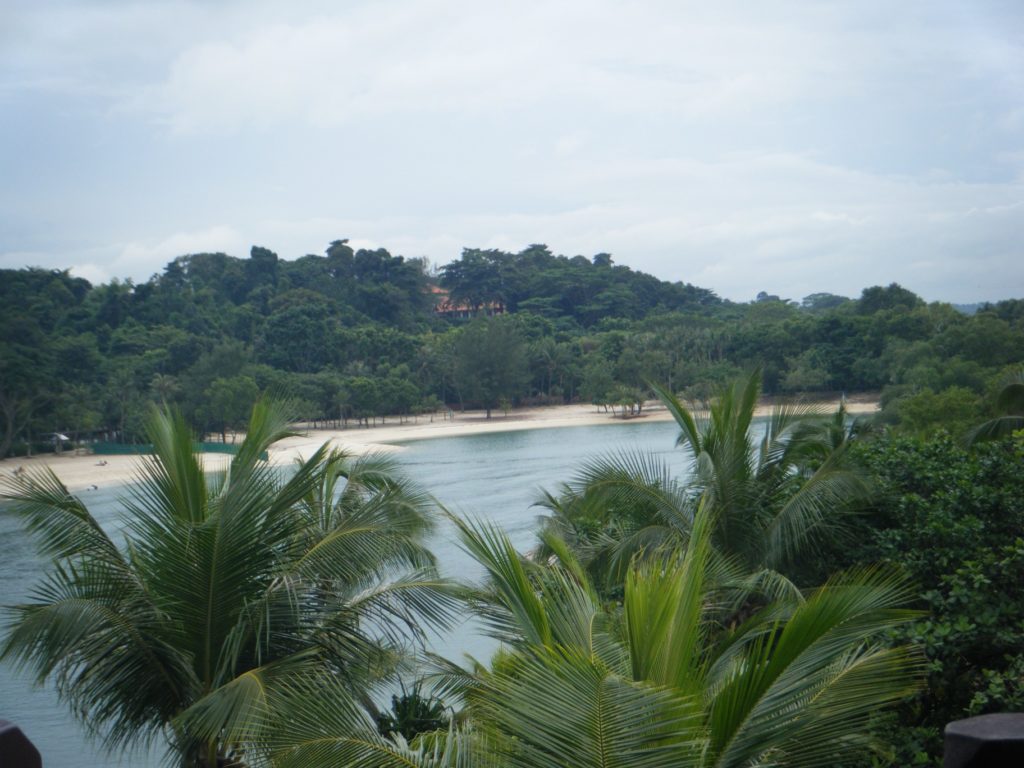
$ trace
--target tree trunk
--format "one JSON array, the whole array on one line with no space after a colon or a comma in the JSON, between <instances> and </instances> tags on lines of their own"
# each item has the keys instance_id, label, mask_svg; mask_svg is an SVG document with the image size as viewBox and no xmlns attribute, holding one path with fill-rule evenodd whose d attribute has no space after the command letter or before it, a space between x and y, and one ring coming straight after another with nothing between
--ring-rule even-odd
<instances>
[{"instance_id":1,"label":"tree trunk","mask_svg":"<svg viewBox=\"0 0 1024 768\"><path fill-rule=\"evenodd\" d=\"M3 413L4 423L4 431L0 443L0 459L5 458L13 442L15 434L15 429L14 406L5 398L0 395L0 409Z\"/></svg>"}]
</instances>

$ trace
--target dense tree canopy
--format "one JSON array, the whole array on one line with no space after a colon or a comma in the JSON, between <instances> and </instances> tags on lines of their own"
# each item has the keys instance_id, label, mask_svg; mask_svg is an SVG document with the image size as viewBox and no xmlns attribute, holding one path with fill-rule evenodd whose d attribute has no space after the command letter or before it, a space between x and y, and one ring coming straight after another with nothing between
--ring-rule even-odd
<instances>
[{"instance_id":1,"label":"dense tree canopy","mask_svg":"<svg viewBox=\"0 0 1024 768\"><path fill-rule=\"evenodd\" d=\"M883 437L858 443L853 451L878 490L870 510L859 518L857 531L841 545L822 552L815 560L819 576L856 564L886 562L898 567L917 585L918 605L925 613L897 633L899 640L915 644L927 660L928 684L897 713L882 717L876 726L896 748L884 765L941 765L943 726L950 721L993 712L1024 710L1024 607L1019 594L1024 571L1024 441L1020 436L966 449L961 442L942 434L927 439Z\"/></svg>"},{"instance_id":2,"label":"dense tree canopy","mask_svg":"<svg viewBox=\"0 0 1024 768\"><path fill-rule=\"evenodd\" d=\"M933 428L941 410L959 413L965 426L979 416L995 417L985 398L1024 357L1024 313L1018 300L982 306L970 317L945 304L926 304L902 285L868 287L856 301L829 294L812 294L799 303L774 299L735 305L691 284L666 282L615 263L609 254L563 257L538 244L516 253L467 248L459 259L432 272L425 260L392 255L384 249L355 249L339 238L321 254L289 260L256 245L245 260L217 252L179 256L144 284L117 281L95 286L62 270L3 270L0 290L5 312L0 328L0 454L45 450L53 432L126 441L141 439L145 412L151 403L173 403L200 432L220 432L229 421L207 406L216 380L250 379L259 391L285 390L303 402L303 416L318 422L371 421L388 415L413 416L440 406L494 407L493 387L480 388L471 383L466 355L480 353L466 324L484 327L510 315L522 345L522 376L507 377L497 398L513 403L558 403L582 399L600 406L634 408L651 395L650 380L700 401L740 371L761 368L765 393L883 390L886 422L920 432Z\"/></svg>"}]
</instances>

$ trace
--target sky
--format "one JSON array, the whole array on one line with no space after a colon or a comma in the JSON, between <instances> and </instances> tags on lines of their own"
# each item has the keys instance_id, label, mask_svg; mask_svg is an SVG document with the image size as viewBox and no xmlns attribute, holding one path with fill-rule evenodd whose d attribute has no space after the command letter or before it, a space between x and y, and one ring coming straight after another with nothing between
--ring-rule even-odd
<instances>
[{"instance_id":1,"label":"sky","mask_svg":"<svg viewBox=\"0 0 1024 768\"><path fill-rule=\"evenodd\" d=\"M516 251L537 242L567 256L610 252L618 264L713 290L724 298L748 302L760 291L795 299L823 291L855 296L866 286L898 282L930 301L974 302L1024 296L1024 1L827 0L626 2L622 0L294 2L132 2L117 0L0 0L0 268L57 267L100 283L115 278L144 281L178 255L217 250L244 258L255 243L290 259L323 251L336 238L444 265L469 247Z\"/></svg>"}]
</instances>

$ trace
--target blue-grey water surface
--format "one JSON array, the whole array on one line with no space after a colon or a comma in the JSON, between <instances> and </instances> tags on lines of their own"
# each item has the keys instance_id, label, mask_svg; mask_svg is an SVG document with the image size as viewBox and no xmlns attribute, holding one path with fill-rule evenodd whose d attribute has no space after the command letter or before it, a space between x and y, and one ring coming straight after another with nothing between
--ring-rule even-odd
<instances>
[{"instance_id":1,"label":"blue-grey water surface","mask_svg":"<svg viewBox=\"0 0 1024 768\"><path fill-rule=\"evenodd\" d=\"M678 430L673 422L636 421L588 427L530 430L408 442L397 457L407 474L427 488L445 507L458 514L493 521L505 529L518 549L532 548L539 510L531 507L542 489L556 490L559 484L570 479L585 460L624 451L653 453L668 463L681 475L687 466L687 454L673 446ZM82 727L73 720L50 688L35 688L25 674L17 674L8 663L0 665L0 718L17 722L40 749L46 768L88 768L92 766L157 766L160 750L123 759L104 753L85 737ZM39 580L46 566L35 554L31 541L11 515L0 512L0 606L20 602ZM478 579L480 570L455 542L450 525L442 524L432 544L444 574L462 579ZM435 650L457 661L466 652L484 661L495 646L470 623L431 643ZM117 500L124 488L113 488L83 493L82 497L101 524L116 533L120 524Z\"/></svg>"}]
</instances>

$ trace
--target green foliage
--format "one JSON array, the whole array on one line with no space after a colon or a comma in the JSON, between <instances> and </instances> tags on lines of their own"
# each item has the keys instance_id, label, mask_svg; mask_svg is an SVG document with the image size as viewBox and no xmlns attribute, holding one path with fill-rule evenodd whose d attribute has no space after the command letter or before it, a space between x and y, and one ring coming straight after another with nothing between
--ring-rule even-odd
<instances>
[{"instance_id":1,"label":"green foliage","mask_svg":"<svg viewBox=\"0 0 1024 768\"><path fill-rule=\"evenodd\" d=\"M761 389L757 373L738 379L719 393L708 409L691 410L661 386L654 389L680 426L679 444L693 453L692 469L685 482L674 478L663 463L649 456L621 454L590 462L556 494L547 493L537 504L550 512L541 532L540 556L551 554L546 541L552 534L565 541L604 597L618 599L626 572L634 562L684 544L690 536L698 499L714 512L713 542L758 588L775 595L795 589L786 577L809 584L804 563L817 546L844 532L851 512L870 492L868 484L846 457L851 432L842 408L835 414L789 405L777 406L759 435L754 415Z\"/></svg>"},{"instance_id":2,"label":"green foliage","mask_svg":"<svg viewBox=\"0 0 1024 768\"><path fill-rule=\"evenodd\" d=\"M899 400L896 409L897 422L900 429L910 434L925 435L943 429L954 435L964 435L972 425L977 423L980 417L980 405L978 395L963 387L950 387L937 394L929 388Z\"/></svg>"},{"instance_id":3,"label":"green foliage","mask_svg":"<svg viewBox=\"0 0 1024 768\"><path fill-rule=\"evenodd\" d=\"M857 303L857 311L861 314L872 314L882 311L889 311L910 310L923 304L922 300L914 294L896 283L893 283L886 287L876 286L864 289L860 298Z\"/></svg>"},{"instance_id":4,"label":"green foliage","mask_svg":"<svg viewBox=\"0 0 1024 768\"><path fill-rule=\"evenodd\" d=\"M994 417L978 425L968 432L967 441L971 444L1006 437L1018 430L1024 429L1024 370L1017 370L1002 379L994 400Z\"/></svg>"},{"instance_id":5,"label":"green foliage","mask_svg":"<svg viewBox=\"0 0 1024 768\"><path fill-rule=\"evenodd\" d=\"M461 331L456 341L457 365L455 371L455 382L463 400L477 403L486 409L488 419L503 398L513 399L521 395L526 377L526 350L522 338L513 322L507 318L479 319Z\"/></svg>"},{"instance_id":6,"label":"green foliage","mask_svg":"<svg viewBox=\"0 0 1024 768\"><path fill-rule=\"evenodd\" d=\"M424 628L446 624L454 605L451 588L437 576L423 540L431 525L431 498L395 475L393 465L376 457L357 460L320 448L286 480L261 458L268 446L287 435L282 407L260 401L228 472L207 474L192 448L192 436L181 417L156 412L148 427L155 454L146 460L125 504L125 546L118 546L49 470L5 480L3 498L36 537L41 553L54 563L27 603L8 608L8 625L0 656L32 671L39 682L51 682L89 729L113 748L143 743L162 735L185 765L214 765L218 759L266 749L271 732L287 719L296 690L331 689L338 708L353 710L375 681L389 672L407 640L421 638Z\"/></svg>"},{"instance_id":7,"label":"green foliage","mask_svg":"<svg viewBox=\"0 0 1024 768\"><path fill-rule=\"evenodd\" d=\"M640 318L655 310L670 311L714 305L720 301L710 291L681 283L669 284L622 266L613 266L608 254L600 254L591 261L580 257L554 256L544 245L532 245L516 254L494 250L464 249L460 259L442 268L442 284L451 291L452 299L478 310L487 304L498 305L511 311L533 312L546 317L566 317L585 327L592 327L604 318Z\"/></svg>"},{"instance_id":8,"label":"green foliage","mask_svg":"<svg viewBox=\"0 0 1024 768\"><path fill-rule=\"evenodd\" d=\"M419 734L449 729L451 722L449 713L442 700L423 693L422 681L417 681L411 690L406 690L403 683L400 696L394 693L391 698L391 711L378 714L377 722L378 730L382 735L399 734L407 741L411 742Z\"/></svg>"},{"instance_id":9,"label":"green foliage","mask_svg":"<svg viewBox=\"0 0 1024 768\"><path fill-rule=\"evenodd\" d=\"M1024 573L1024 475L1020 470L1024 457L1022 439L983 444L970 451L949 436L938 436L925 441L893 437L857 445L857 457L875 477L881 492L876 508L861 520L856 543L823 555L829 570L846 564L887 561L902 568L919 590L919 603L927 614L899 631L895 637L918 646L927 658L927 686L894 716L883 718L878 725L896 747L891 759L894 764L941 763L942 730L946 722L988 712L1019 711L1024 707L1024 693L1020 673L1024 665L1024 605L1018 597Z\"/></svg>"},{"instance_id":10,"label":"green foliage","mask_svg":"<svg viewBox=\"0 0 1024 768\"><path fill-rule=\"evenodd\" d=\"M871 713L912 693L916 663L906 649L885 647L878 638L914 617L898 607L908 596L904 586L889 574L868 571L836 579L799 602L777 602L755 612L740 626L724 628L718 562L710 545L712 514L702 509L684 552L671 553L630 569L620 610L607 610L568 549L553 539L550 546L559 554L544 565L522 559L500 532L487 526L459 523L465 545L485 567L489 578L477 597L491 631L511 649L499 665L466 679L471 717L490 732L504 764L523 766L744 766L768 762L790 766L817 766L863 750L872 740L864 727Z\"/></svg>"},{"instance_id":11,"label":"green foliage","mask_svg":"<svg viewBox=\"0 0 1024 768\"><path fill-rule=\"evenodd\" d=\"M785 377L782 384L782 388L790 392L809 392L827 389L830 382L828 367L821 351L817 349L812 348L789 360L789 372Z\"/></svg>"},{"instance_id":12,"label":"green foliage","mask_svg":"<svg viewBox=\"0 0 1024 768\"><path fill-rule=\"evenodd\" d=\"M302 416L317 424L407 414L431 395L445 404L490 399L465 393L467 365L456 342L467 319L433 312L437 296L424 260L392 255L384 249L353 249L346 240L334 240L322 254L286 260L258 245L242 260L219 252L180 256L144 284L116 281L96 286L59 270L3 270L0 288L5 313L0 328L0 456L56 430L86 439L116 432L118 440L139 440L149 405L174 402L197 430L223 428L206 405L207 392L217 379L252 378L260 390L291 391L302 404ZM930 389L939 399L953 386L984 396L990 381L1024 358L1024 326L1017 301L986 305L969 318L945 304L926 305L901 286L867 288L856 302L828 294L811 294L801 306L778 300L734 305L690 284L665 282L613 262L608 254L566 257L536 243L517 253L470 248L440 271L440 280L464 315L510 314L526 348L522 379L500 397L531 404L588 401L603 405L631 398L638 403L649 379L703 401L740 371L761 368L765 393L886 388L887 423L900 424L900 401ZM378 391L371 395L360 380L357 406L348 400L343 380L372 379ZM77 387L87 387L87 408L76 409ZM932 428L916 416L914 430Z\"/></svg>"},{"instance_id":13,"label":"green foliage","mask_svg":"<svg viewBox=\"0 0 1024 768\"><path fill-rule=\"evenodd\" d=\"M222 436L222 441L226 442L226 430L231 429L240 429L245 426L248 414L259 395L258 386L250 376L235 376L228 379L222 378L216 379L205 392L203 410L214 424L218 425Z\"/></svg>"},{"instance_id":14,"label":"green foliage","mask_svg":"<svg viewBox=\"0 0 1024 768\"><path fill-rule=\"evenodd\" d=\"M797 555L841 527L852 506L866 498L870 491L860 474L846 459L849 434L845 427L845 411L827 414L817 408L788 404L774 406L759 440L754 437L754 416L761 392L760 372L753 372L720 391L708 408L691 411L671 393L657 386L655 390L681 429L676 443L693 451L691 484L716 511L716 543L724 551L740 558L748 568L766 567L776 569L794 564Z\"/></svg>"},{"instance_id":15,"label":"green foliage","mask_svg":"<svg viewBox=\"0 0 1024 768\"><path fill-rule=\"evenodd\" d=\"M804 297L801 302L801 308L810 312L818 312L838 307L850 301L849 298L825 292L818 292Z\"/></svg>"}]
</instances>

